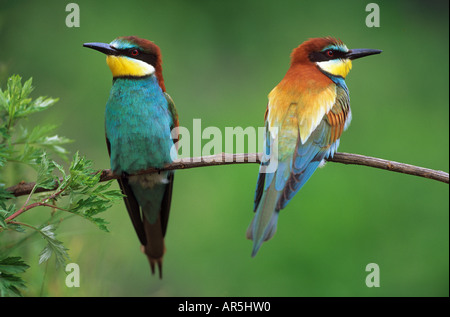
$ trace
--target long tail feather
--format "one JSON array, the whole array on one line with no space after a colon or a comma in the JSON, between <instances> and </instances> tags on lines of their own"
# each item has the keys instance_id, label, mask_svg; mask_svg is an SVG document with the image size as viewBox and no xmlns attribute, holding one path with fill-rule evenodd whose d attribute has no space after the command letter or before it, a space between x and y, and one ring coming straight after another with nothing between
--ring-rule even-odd
<instances>
[{"instance_id":1,"label":"long tail feather","mask_svg":"<svg viewBox=\"0 0 450 317\"><path fill-rule=\"evenodd\" d=\"M144 215L144 226L146 234L147 240L147 244L144 246L142 246L142 251L147 257L151 268L152 274L155 274L155 263L158 267L160 280L162 277L162 266L163 258L165 251L165 247L164 240L161 223L161 219L159 216L156 222L152 224L146 220Z\"/></svg>"},{"instance_id":2,"label":"long tail feather","mask_svg":"<svg viewBox=\"0 0 450 317\"><path fill-rule=\"evenodd\" d=\"M258 205L256 211L256 213L250 225L247 230L247 238L253 241L252 258L256 255L263 242L272 238L276 231L279 211L275 209L280 193L275 189L272 183L269 188L264 192Z\"/></svg>"},{"instance_id":3,"label":"long tail feather","mask_svg":"<svg viewBox=\"0 0 450 317\"><path fill-rule=\"evenodd\" d=\"M152 274L155 274L155 266L158 266L159 272L159 277L162 278L162 268L163 258L165 251L164 237L166 232L169 214L170 204L173 182L173 173L156 173L140 176L134 176L131 180L130 184L134 194L142 210L142 221L146 239L146 244L142 243L141 251L147 256L150 266Z\"/></svg>"}]
</instances>

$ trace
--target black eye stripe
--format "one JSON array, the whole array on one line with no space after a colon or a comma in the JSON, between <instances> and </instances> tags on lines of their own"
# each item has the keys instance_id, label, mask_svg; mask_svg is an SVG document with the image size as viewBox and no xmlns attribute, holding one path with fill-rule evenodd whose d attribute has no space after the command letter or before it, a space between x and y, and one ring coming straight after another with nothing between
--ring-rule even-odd
<instances>
[{"instance_id":1,"label":"black eye stripe","mask_svg":"<svg viewBox=\"0 0 450 317\"><path fill-rule=\"evenodd\" d=\"M134 59L141 60L155 67L157 60L157 56L151 53L149 53L145 52L138 48L134 47L135 48L121 49L115 49L121 53L117 55L120 55L127 56ZM138 50L139 54L135 55L131 55L134 50Z\"/></svg>"},{"instance_id":2,"label":"black eye stripe","mask_svg":"<svg viewBox=\"0 0 450 317\"><path fill-rule=\"evenodd\" d=\"M116 48L116 50L120 52L120 55L131 56L133 51L137 50L139 53L140 54L144 53L138 48L134 47L132 48L128 48L124 49L120 48Z\"/></svg>"},{"instance_id":3,"label":"black eye stripe","mask_svg":"<svg viewBox=\"0 0 450 317\"><path fill-rule=\"evenodd\" d=\"M324 50L326 51L317 52L313 52L309 54L309 58L311 62L317 62L333 60L334 59L345 58L346 53L342 51L338 50ZM328 52L332 52L332 56L328 55Z\"/></svg>"}]
</instances>

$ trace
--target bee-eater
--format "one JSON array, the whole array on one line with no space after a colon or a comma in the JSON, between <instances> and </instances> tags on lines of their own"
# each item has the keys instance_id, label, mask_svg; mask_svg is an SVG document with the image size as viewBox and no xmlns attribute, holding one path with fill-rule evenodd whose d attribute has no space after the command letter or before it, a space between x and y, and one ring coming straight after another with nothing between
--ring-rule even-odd
<instances>
[{"instance_id":1,"label":"bee-eater","mask_svg":"<svg viewBox=\"0 0 450 317\"><path fill-rule=\"evenodd\" d=\"M255 215L247 231L247 238L253 240L252 256L255 256L263 242L271 238L275 233L280 209L284 208L326 158L332 157L337 150L342 132L348 127L351 117L349 94L345 79L352 66L352 60L362 57L381 53L381 50L365 49L348 49L341 41L331 37L309 39L294 49L291 55L291 65L283 79L269 94L267 110L265 114L266 134L265 150L260 168L254 200ZM275 171L265 173L264 164L275 159L278 165Z\"/></svg>"},{"instance_id":2,"label":"bee-eater","mask_svg":"<svg viewBox=\"0 0 450 317\"><path fill-rule=\"evenodd\" d=\"M119 184L124 196L124 201L135 230L142 246L141 250L147 255L153 275L157 263L160 279L162 276L162 262L165 251L164 237L166 232L170 208L174 175L172 171L133 176L127 176L149 168L161 168L176 157L175 141L172 137L171 130L178 126L178 116L173 101L166 91L162 74L162 61L159 47L151 41L132 36L117 38L109 44L101 43L86 43L82 45L106 54L106 61L113 75L113 83L105 111L106 140L110 157L111 168L116 175L120 175Z\"/></svg>"}]
</instances>

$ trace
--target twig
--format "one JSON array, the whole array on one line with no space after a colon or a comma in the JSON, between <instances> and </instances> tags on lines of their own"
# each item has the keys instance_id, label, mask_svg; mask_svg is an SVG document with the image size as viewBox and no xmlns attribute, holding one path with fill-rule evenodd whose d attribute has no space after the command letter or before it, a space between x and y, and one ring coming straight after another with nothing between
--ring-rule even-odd
<instances>
[{"instance_id":1,"label":"twig","mask_svg":"<svg viewBox=\"0 0 450 317\"><path fill-rule=\"evenodd\" d=\"M422 177L435 180L449 184L449 173L416 166L362 155L347 153L335 153L333 158L329 158L328 161L345 164L362 165L370 167ZM182 159L177 160L161 169L151 168L141 171L135 175L147 174L165 170L171 170L186 169L210 166L227 165L233 164L260 163L260 153L228 154L223 153L215 155ZM15 196L29 195L35 184L36 183L20 183L6 189ZM101 170L100 182L121 178L121 175L116 175L109 169ZM55 189L59 186L55 183L55 188L51 189L37 188L34 193L50 191Z\"/></svg>"},{"instance_id":2,"label":"twig","mask_svg":"<svg viewBox=\"0 0 450 317\"><path fill-rule=\"evenodd\" d=\"M10 222L10 221L26 211L35 207L42 206L42 202L37 202L24 206L11 215L5 219L5 221Z\"/></svg>"},{"instance_id":3,"label":"twig","mask_svg":"<svg viewBox=\"0 0 450 317\"><path fill-rule=\"evenodd\" d=\"M9 222L11 222L10 221L29 209L34 208L40 206L45 206L54 208L58 208L58 207L48 204L45 202L55 198L59 195L64 191L65 191L70 183L69 181L64 187L59 190L48 197L43 199L42 201L33 203L28 205L27 204L30 198L31 194L36 192L40 188L35 188L35 183L27 183L24 185L29 184L33 184L33 185L29 193L29 196L24 206L8 217L4 220ZM44 189L40 192L54 190L58 188L58 186L57 186L53 189Z\"/></svg>"}]
</instances>

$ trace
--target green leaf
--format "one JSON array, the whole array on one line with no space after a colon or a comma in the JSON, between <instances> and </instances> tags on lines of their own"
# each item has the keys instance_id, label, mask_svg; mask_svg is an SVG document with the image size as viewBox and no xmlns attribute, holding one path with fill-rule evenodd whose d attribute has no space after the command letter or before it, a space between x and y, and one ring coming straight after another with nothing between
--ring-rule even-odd
<instances>
[{"instance_id":1,"label":"green leaf","mask_svg":"<svg viewBox=\"0 0 450 317\"><path fill-rule=\"evenodd\" d=\"M56 103L59 99L57 97L56 99L45 97L39 97L31 103L28 108L23 111L23 115L29 115L33 113L38 112L45 110L49 107Z\"/></svg>"},{"instance_id":2,"label":"green leaf","mask_svg":"<svg viewBox=\"0 0 450 317\"><path fill-rule=\"evenodd\" d=\"M18 145L22 145L22 154L17 154L18 158L17 160L27 162L31 162L37 158L35 157L42 155L43 150L49 150L60 156L62 158L67 161L67 157L68 151L61 146L72 142L74 141L58 135L51 135L57 126L54 125L35 126L31 131L21 126L18 127L18 135L12 143L13 146L17 147Z\"/></svg>"},{"instance_id":3,"label":"green leaf","mask_svg":"<svg viewBox=\"0 0 450 317\"><path fill-rule=\"evenodd\" d=\"M3 274L13 274L22 273L26 271L29 267L29 266L22 261L20 257L7 257L7 258L0 260L0 273Z\"/></svg>"},{"instance_id":4,"label":"green leaf","mask_svg":"<svg viewBox=\"0 0 450 317\"><path fill-rule=\"evenodd\" d=\"M15 274L19 274L24 272L30 267L22 261L20 257L8 257L0 260L0 297L13 296L21 296L20 288L26 288L23 279Z\"/></svg>"},{"instance_id":5,"label":"green leaf","mask_svg":"<svg viewBox=\"0 0 450 317\"><path fill-rule=\"evenodd\" d=\"M8 104L5 94L1 89L0 87L0 107L4 109L4 110L8 110Z\"/></svg>"},{"instance_id":6,"label":"green leaf","mask_svg":"<svg viewBox=\"0 0 450 317\"><path fill-rule=\"evenodd\" d=\"M5 207L4 202L9 199L14 197L11 192L7 191L4 185L5 184L0 184L0 206Z\"/></svg>"},{"instance_id":7,"label":"green leaf","mask_svg":"<svg viewBox=\"0 0 450 317\"><path fill-rule=\"evenodd\" d=\"M87 174L97 182L93 185L89 182L84 181L84 185L79 183L77 188L70 193L70 203L67 209L76 214L90 221L99 227L103 231L109 232L106 226L108 223L104 219L96 217L99 214L110 208L113 202L123 198L123 194L118 190L108 190L113 181L109 181L104 183L98 183L99 179L97 175Z\"/></svg>"},{"instance_id":8,"label":"green leaf","mask_svg":"<svg viewBox=\"0 0 450 317\"><path fill-rule=\"evenodd\" d=\"M47 242L46 246L39 255L39 264L46 262L54 254L56 258L56 263L57 267L65 266L66 260L69 259L67 252L68 249L64 247L63 243L55 238L55 235L53 231L53 225L47 225L47 226L39 230L42 236Z\"/></svg>"},{"instance_id":9,"label":"green leaf","mask_svg":"<svg viewBox=\"0 0 450 317\"><path fill-rule=\"evenodd\" d=\"M53 162L54 166L56 167L63 176L63 180L64 179L67 177L65 171L63 167L54 161Z\"/></svg>"},{"instance_id":10,"label":"green leaf","mask_svg":"<svg viewBox=\"0 0 450 317\"><path fill-rule=\"evenodd\" d=\"M22 151L18 151L16 148L10 152L10 154L7 160L19 162L32 166L35 165L39 157L43 155L44 151L35 147L29 146L28 144L24 144Z\"/></svg>"},{"instance_id":11,"label":"green leaf","mask_svg":"<svg viewBox=\"0 0 450 317\"><path fill-rule=\"evenodd\" d=\"M40 140L44 138L49 134L53 132L57 127L56 125L46 125L42 126L35 126L31 132L26 128L20 126L18 130L18 135L13 143L14 145L21 144L32 144L39 143Z\"/></svg>"},{"instance_id":12,"label":"green leaf","mask_svg":"<svg viewBox=\"0 0 450 317\"><path fill-rule=\"evenodd\" d=\"M32 86L32 78L29 78L24 84L22 88L21 94L21 98L23 99L28 97L34 89Z\"/></svg>"},{"instance_id":13,"label":"green leaf","mask_svg":"<svg viewBox=\"0 0 450 317\"><path fill-rule=\"evenodd\" d=\"M6 223L5 219L7 218L15 212L16 210L15 204L12 204L7 207L2 202L2 205L4 206L0 207L0 226L4 227L2 228L7 228L8 226Z\"/></svg>"},{"instance_id":14,"label":"green leaf","mask_svg":"<svg viewBox=\"0 0 450 317\"><path fill-rule=\"evenodd\" d=\"M36 184L35 187L40 187L49 189L53 189L58 179L57 178L53 173L54 170L56 166L54 161L48 159L46 152L45 154L42 154L39 160L38 165Z\"/></svg>"},{"instance_id":15,"label":"green leaf","mask_svg":"<svg viewBox=\"0 0 450 317\"><path fill-rule=\"evenodd\" d=\"M103 218L93 217L95 216L111 207L111 204L109 200L104 200L94 195L80 195L82 196L73 201L69 208L70 211L90 221L99 227L103 231L109 232L106 226L108 223ZM80 198L85 196L87 198Z\"/></svg>"},{"instance_id":16,"label":"green leaf","mask_svg":"<svg viewBox=\"0 0 450 317\"><path fill-rule=\"evenodd\" d=\"M26 81L22 87L22 78L17 75L13 75L8 79L6 91L0 91L0 106L6 111L2 114L2 118L8 129L12 128L16 124L17 119L25 117L31 114L45 110L52 105L56 103L59 99L55 99L46 97L39 97L34 100L28 96L33 92L32 82L32 78Z\"/></svg>"}]
</instances>

